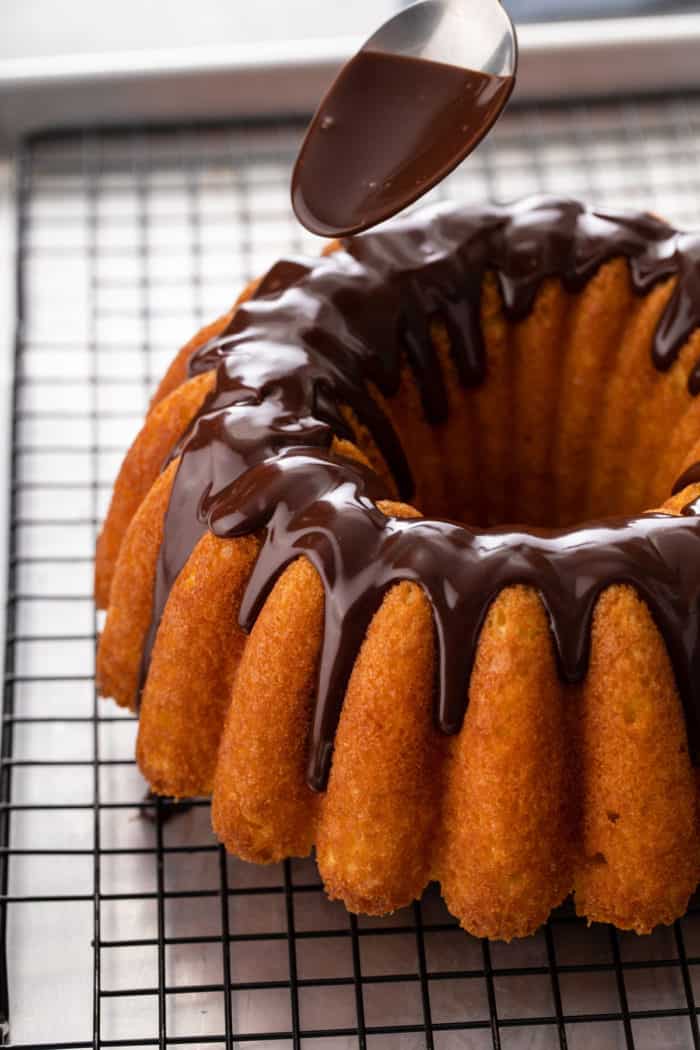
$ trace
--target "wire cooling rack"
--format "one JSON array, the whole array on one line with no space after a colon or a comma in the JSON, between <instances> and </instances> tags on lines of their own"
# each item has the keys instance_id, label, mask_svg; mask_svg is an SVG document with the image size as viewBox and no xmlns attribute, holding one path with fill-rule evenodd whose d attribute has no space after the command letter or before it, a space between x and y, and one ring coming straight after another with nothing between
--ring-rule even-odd
<instances>
[{"instance_id":1,"label":"wire cooling rack","mask_svg":"<svg viewBox=\"0 0 700 1050\"><path fill-rule=\"evenodd\" d=\"M284 252L318 248L291 218L286 185L302 124L291 122L163 131L139 129L25 141L19 157L18 317L14 398L10 561L0 785L0 912L7 962L0 986L9 1046L54 1048L190 1046L385 1050L687 1048L700 1046L695 1006L700 976L700 912L645 939L581 923L567 905L534 937L510 946L477 941L456 928L434 889L410 909L380 921L348 916L342 906L326 901L311 859L258 870L224 854L210 833L207 801L198 800L168 821L168 805L143 799L145 787L133 762L135 721L95 695L93 673L97 621L91 599L92 549L118 464L141 419L152 386L178 346L199 324L223 311L246 280ZM505 199L540 190L581 195L606 206L639 206L663 213L680 224L700 224L700 97L511 111L482 148L439 192L463 199Z\"/></svg>"}]
</instances>

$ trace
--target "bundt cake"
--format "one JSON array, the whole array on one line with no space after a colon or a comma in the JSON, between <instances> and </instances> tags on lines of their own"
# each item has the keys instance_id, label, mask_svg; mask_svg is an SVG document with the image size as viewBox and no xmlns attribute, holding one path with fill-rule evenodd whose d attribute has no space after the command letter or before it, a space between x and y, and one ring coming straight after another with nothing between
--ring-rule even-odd
<instances>
[{"instance_id":1,"label":"bundt cake","mask_svg":"<svg viewBox=\"0 0 700 1050\"><path fill-rule=\"evenodd\" d=\"M101 693L140 711L137 762L154 791L172 796L213 795L213 828L229 850L256 863L315 852L326 890L354 911L383 914L410 902L437 879L449 908L472 933L507 939L532 932L572 889L579 914L642 932L681 916L700 875L695 764L700 756L700 239L647 214L610 214L547 196L504 207L433 207L330 247L320 259L283 259L178 353L121 468L96 554L96 598L107 611L96 666Z\"/></svg>"}]
</instances>

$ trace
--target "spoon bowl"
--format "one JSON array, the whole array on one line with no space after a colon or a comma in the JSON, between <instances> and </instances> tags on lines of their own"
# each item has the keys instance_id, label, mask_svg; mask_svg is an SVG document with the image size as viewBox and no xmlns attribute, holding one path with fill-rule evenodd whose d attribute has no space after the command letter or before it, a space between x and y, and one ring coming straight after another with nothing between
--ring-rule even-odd
<instances>
[{"instance_id":1,"label":"spoon bowl","mask_svg":"<svg viewBox=\"0 0 700 1050\"><path fill-rule=\"evenodd\" d=\"M292 180L292 203L298 219L311 231L326 237L358 233L402 210L438 183L474 149L495 123L512 92L518 60L517 38L512 22L498 0L419 0L384 23L343 67L321 103L309 127L297 159Z\"/></svg>"},{"instance_id":2,"label":"spoon bowl","mask_svg":"<svg viewBox=\"0 0 700 1050\"><path fill-rule=\"evenodd\" d=\"M516 32L510 17L499 0L418 0L386 21L364 44L362 50L366 49L410 56L447 64L496 76L513 77L517 70L518 53Z\"/></svg>"}]
</instances>

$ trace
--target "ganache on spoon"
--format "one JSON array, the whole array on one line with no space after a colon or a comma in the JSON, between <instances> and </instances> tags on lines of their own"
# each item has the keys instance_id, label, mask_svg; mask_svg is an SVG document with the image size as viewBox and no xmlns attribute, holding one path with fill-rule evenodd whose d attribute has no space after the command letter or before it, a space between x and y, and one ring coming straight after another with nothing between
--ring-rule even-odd
<instances>
[{"instance_id":1,"label":"ganache on spoon","mask_svg":"<svg viewBox=\"0 0 700 1050\"><path fill-rule=\"evenodd\" d=\"M513 89L517 64L517 39L510 18L497 0L420 0L384 23L340 71L313 118L297 158L292 181L292 203L299 221L314 233L330 237L360 232L394 215L435 186L475 148L497 120Z\"/></svg>"}]
</instances>

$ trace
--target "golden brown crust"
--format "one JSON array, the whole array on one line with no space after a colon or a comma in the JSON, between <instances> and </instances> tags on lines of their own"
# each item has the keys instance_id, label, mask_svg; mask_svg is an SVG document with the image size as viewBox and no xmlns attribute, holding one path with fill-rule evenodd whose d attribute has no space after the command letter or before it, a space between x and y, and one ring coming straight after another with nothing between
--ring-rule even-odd
<instances>
[{"instance_id":1,"label":"golden brown crust","mask_svg":"<svg viewBox=\"0 0 700 1050\"><path fill-rule=\"evenodd\" d=\"M652 504L661 503L671 490L675 482L681 473L700 458L700 400L697 396L690 403L687 408L672 425L666 447L662 449L657 468L652 470L650 476L649 497L648 502Z\"/></svg>"},{"instance_id":2,"label":"golden brown crust","mask_svg":"<svg viewBox=\"0 0 700 1050\"><path fill-rule=\"evenodd\" d=\"M319 797L307 787L305 777L312 694L322 631L323 589L315 569L304 559L299 559L280 577L256 621L242 655L221 740L214 782L212 817L214 830L226 847L244 859L262 863L275 862L288 856L305 856L313 846Z\"/></svg>"},{"instance_id":3,"label":"golden brown crust","mask_svg":"<svg viewBox=\"0 0 700 1050\"><path fill-rule=\"evenodd\" d=\"M104 629L100 638L97 656L96 675L98 689L101 695L111 697L123 706L135 708L143 646L151 620L153 587L157 560L163 534L163 524L177 465L175 460L156 480L128 527L119 555L110 592L110 600Z\"/></svg>"},{"instance_id":4,"label":"golden brown crust","mask_svg":"<svg viewBox=\"0 0 700 1050\"><path fill-rule=\"evenodd\" d=\"M362 458L383 480L393 495L397 494L396 483L392 476L386 463L369 430L349 407L341 406L341 413L349 426L355 438L356 445L364 451ZM379 391L374 391L375 399L380 398Z\"/></svg>"},{"instance_id":5,"label":"golden brown crust","mask_svg":"<svg viewBox=\"0 0 700 1050\"><path fill-rule=\"evenodd\" d=\"M95 564L95 600L98 608L106 608L109 602L111 584L121 544L130 522L158 476L166 459L213 387L214 373L207 373L191 380L174 391L153 409L126 455L115 483L110 506L97 541Z\"/></svg>"},{"instance_id":6,"label":"golden brown crust","mask_svg":"<svg viewBox=\"0 0 700 1050\"><path fill-rule=\"evenodd\" d=\"M238 614L245 587L260 546L254 535L227 541L205 533L173 586L159 627L140 710L137 759L142 772L155 792L180 797L211 794L218 746L236 672L247 637L238 624Z\"/></svg>"},{"instance_id":7,"label":"golden brown crust","mask_svg":"<svg viewBox=\"0 0 700 1050\"><path fill-rule=\"evenodd\" d=\"M505 589L492 605L481 633L469 691L469 704L462 731L449 741L442 823L435 875L439 879L446 904L466 929L477 935L507 940L533 932L571 889L573 880L572 826L565 806L570 786L567 776L567 748L561 686L556 669L548 621L539 597L530 589L519 586Z\"/></svg>"},{"instance_id":8,"label":"golden brown crust","mask_svg":"<svg viewBox=\"0 0 700 1050\"><path fill-rule=\"evenodd\" d=\"M669 492L652 492L651 485L654 481L654 471L647 466L661 462L673 420L680 418L690 406L692 398L688 388L688 375L698 357L700 349L700 333L696 332L681 350L677 359L665 374L655 370L646 401L639 410L637 434L633 436L635 448L635 469L627 484L627 496L632 506L644 506L665 496Z\"/></svg>"},{"instance_id":9,"label":"golden brown crust","mask_svg":"<svg viewBox=\"0 0 700 1050\"><path fill-rule=\"evenodd\" d=\"M437 449L437 466L443 478L441 514L459 520L478 522L484 520L483 487L479 482L481 438L478 419L472 408L473 392L465 389L460 381L447 329L437 318L431 324L431 335L446 388L448 411L448 423L433 426L431 438ZM449 424L450 419L460 419L461 424L458 428ZM428 492L427 497L433 506L434 493ZM419 496L417 501L423 506Z\"/></svg>"},{"instance_id":10,"label":"golden brown crust","mask_svg":"<svg viewBox=\"0 0 700 1050\"><path fill-rule=\"evenodd\" d=\"M609 921L620 927L648 933L657 923L669 923L683 913L700 875L698 848L695 780L689 758L683 716L666 650L644 602L627 586L610 587L599 599L593 621L590 666L581 694L582 856L575 877L576 910L591 921Z\"/></svg>"},{"instance_id":11,"label":"golden brown crust","mask_svg":"<svg viewBox=\"0 0 700 1050\"><path fill-rule=\"evenodd\" d=\"M398 909L418 897L429 880L433 841L441 797L440 772L441 741L433 725L432 688L435 661L431 611L422 589L407 581L392 587L371 623L350 680L335 741L333 760L327 791L323 799L316 841L319 870L329 896L342 899L350 911L381 915ZM403 517L417 513L403 504L379 504L383 512Z\"/></svg>"},{"instance_id":12,"label":"golden brown crust","mask_svg":"<svg viewBox=\"0 0 700 1050\"><path fill-rule=\"evenodd\" d=\"M579 295L572 300L567 327L567 336L561 349L560 379L554 423L552 465L558 481L555 491L555 520L563 527L582 519L588 480L591 471L592 435L599 426L602 409L601 396L583 396L581 391L603 392L608 375L614 373L616 359L625 322L639 301L632 290L628 264L623 259L615 259L602 266ZM608 455L615 455L617 449L608 449Z\"/></svg>"},{"instance_id":13,"label":"golden brown crust","mask_svg":"<svg viewBox=\"0 0 700 1050\"><path fill-rule=\"evenodd\" d=\"M630 506L627 497L627 484L632 475L642 470L648 472L648 463L641 462L636 454L634 437L647 395L657 373L651 359L652 337L675 286L674 279L656 287L642 300L634 303L622 336L615 368L605 378L602 390L603 403L597 438L593 443L592 461L588 490L587 513L595 515L627 513Z\"/></svg>"},{"instance_id":14,"label":"golden brown crust","mask_svg":"<svg viewBox=\"0 0 700 1050\"><path fill-rule=\"evenodd\" d=\"M554 417L552 406L556 401L561 380L562 350L571 300L557 279L547 279L539 290L531 314L515 325L512 343L512 366L514 373L511 411L514 430L513 453L513 475L510 485L507 520L521 520L534 524L546 525L554 517L554 487L551 482Z\"/></svg>"},{"instance_id":15,"label":"golden brown crust","mask_svg":"<svg viewBox=\"0 0 700 1050\"><path fill-rule=\"evenodd\" d=\"M479 433L479 477L489 479L488 486L482 485L482 524L495 524L504 522L508 488L512 479L514 465L511 454L513 433L512 404L512 374L510 364L513 328L505 319L499 290L494 274L487 274L482 289L481 326L486 358L487 380L473 390L473 407Z\"/></svg>"}]
</instances>

